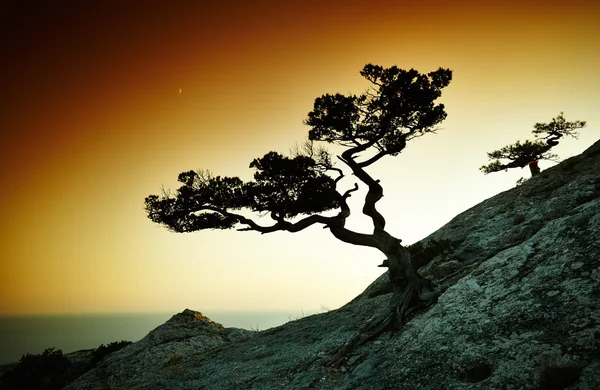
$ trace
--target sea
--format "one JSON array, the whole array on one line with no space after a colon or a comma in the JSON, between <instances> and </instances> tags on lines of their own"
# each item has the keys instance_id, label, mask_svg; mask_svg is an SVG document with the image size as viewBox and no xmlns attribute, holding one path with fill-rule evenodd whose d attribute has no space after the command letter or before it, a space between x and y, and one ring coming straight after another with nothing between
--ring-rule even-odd
<instances>
[{"instance_id":1,"label":"sea","mask_svg":"<svg viewBox=\"0 0 600 390\"><path fill-rule=\"evenodd\" d=\"M17 316L0 316L0 364L16 362L26 353L39 354L49 347L61 350L64 354L80 350L96 348L100 345L122 340L135 342L140 340L152 330L172 317L175 313L120 313L112 314L27 315ZM203 312L203 314L226 327L234 327L252 330L263 330L280 325L309 314L301 311L253 311L245 312L223 311Z\"/></svg>"}]
</instances>

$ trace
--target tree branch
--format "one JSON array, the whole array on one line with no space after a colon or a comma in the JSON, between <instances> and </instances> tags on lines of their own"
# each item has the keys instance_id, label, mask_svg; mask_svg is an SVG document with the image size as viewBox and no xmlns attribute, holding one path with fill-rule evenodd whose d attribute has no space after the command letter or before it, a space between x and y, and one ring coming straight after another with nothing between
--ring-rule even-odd
<instances>
[{"instance_id":1,"label":"tree branch","mask_svg":"<svg viewBox=\"0 0 600 390\"><path fill-rule=\"evenodd\" d=\"M358 147L346 150L342 154L340 160L350 167L356 177L366 184L369 188L369 189L365 198L365 203L363 207L363 213L372 219L374 227L374 233L376 234L384 232L386 222L384 218L376 209L375 204L383 197L383 190L378 180L376 181L354 160L353 155L367 148L375 143L377 141L372 141Z\"/></svg>"},{"instance_id":2,"label":"tree branch","mask_svg":"<svg viewBox=\"0 0 600 390\"><path fill-rule=\"evenodd\" d=\"M356 182L353 188L346 191L343 195L338 193L339 195L340 211L337 216L338 222L336 224L343 227L345 224L345 220L351 215L351 211L347 203L347 198L351 197L351 193L358 190L358 186ZM329 228L329 225L325 226Z\"/></svg>"},{"instance_id":3,"label":"tree branch","mask_svg":"<svg viewBox=\"0 0 600 390\"><path fill-rule=\"evenodd\" d=\"M354 192L358 190L359 189L358 184L355 183L353 188L346 191L342 196L345 199L351 196L351 192Z\"/></svg>"},{"instance_id":4,"label":"tree branch","mask_svg":"<svg viewBox=\"0 0 600 390\"><path fill-rule=\"evenodd\" d=\"M359 167L363 168L372 164L377 161L384 156L388 154L384 151L380 151L379 153L367 160L360 163L358 163Z\"/></svg>"},{"instance_id":5,"label":"tree branch","mask_svg":"<svg viewBox=\"0 0 600 390\"><path fill-rule=\"evenodd\" d=\"M306 228L316 223L326 224L336 217L327 217L319 215L312 215L301 220L295 223L291 223L278 216L271 215L272 218L277 220L276 224L269 226L263 226L250 219L238 214L229 212L223 209L212 206L203 206L196 211L208 210L216 212L228 217L235 219L240 223L248 226L249 227L237 229L239 231L248 231L252 230L257 231L263 234L278 231L282 231L297 232Z\"/></svg>"},{"instance_id":6,"label":"tree branch","mask_svg":"<svg viewBox=\"0 0 600 390\"><path fill-rule=\"evenodd\" d=\"M329 170L336 171L339 175L335 180L334 178L334 182L337 186L337 184L344 176L343 172L341 169L333 167L330 167L326 169Z\"/></svg>"},{"instance_id":7,"label":"tree branch","mask_svg":"<svg viewBox=\"0 0 600 390\"><path fill-rule=\"evenodd\" d=\"M344 242L355 245L372 247L380 250L384 253L384 243L378 236L374 235L364 234L351 231L342 226L330 225L329 227L332 234L338 239Z\"/></svg>"},{"instance_id":8,"label":"tree branch","mask_svg":"<svg viewBox=\"0 0 600 390\"><path fill-rule=\"evenodd\" d=\"M295 223L291 223L286 221L281 221L271 226L261 226L250 219L237 215L228 213L229 216L237 218L239 222L250 227L237 229L239 231L248 231L253 230L258 231L263 234L279 231L297 232L309 227L316 223L326 224L336 217L327 217L319 215L312 215L301 220Z\"/></svg>"},{"instance_id":9,"label":"tree branch","mask_svg":"<svg viewBox=\"0 0 600 390\"><path fill-rule=\"evenodd\" d=\"M311 226L318 223L323 224L328 228L335 237L344 242L361 246L367 246L382 250L384 249L384 242L377 236L359 233L349 230L344 227L345 220L349 215L349 208L345 200L350 194L358 189L358 185L355 184L353 188L340 195L342 199L342 210L337 216L327 217L320 215L312 215L293 223L285 221L280 221L273 225L269 226L261 226L254 221L241 215L229 212L223 209L211 206L204 206L196 211L208 210L216 212L228 217L236 219L240 223L249 227L237 229L239 231L257 231L263 234L279 231L298 232Z\"/></svg>"},{"instance_id":10,"label":"tree branch","mask_svg":"<svg viewBox=\"0 0 600 390\"><path fill-rule=\"evenodd\" d=\"M217 212L229 217L237 219L242 224L248 225L248 227L237 229L239 231L257 231L263 234L279 231L297 232L307 228L317 223L325 224L336 238L344 242L355 245L372 247L384 251L384 242L377 236L359 233L349 230L344 227L345 218L348 216L342 211L338 216L328 217L320 215L311 215L295 223L291 223L286 221L278 222L271 226L263 226L259 225L254 221L243 216L210 206L205 206L203 209ZM355 191L352 189L345 192L344 196L348 197L350 192Z\"/></svg>"}]
</instances>

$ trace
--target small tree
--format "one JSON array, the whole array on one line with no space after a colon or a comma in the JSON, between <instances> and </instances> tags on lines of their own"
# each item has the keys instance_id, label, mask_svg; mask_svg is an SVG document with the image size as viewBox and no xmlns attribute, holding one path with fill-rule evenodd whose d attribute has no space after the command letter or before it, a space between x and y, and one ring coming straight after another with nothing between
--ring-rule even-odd
<instances>
[{"instance_id":1,"label":"small tree","mask_svg":"<svg viewBox=\"0 0 600 390\"><path fill-rule=\"evenodd\" d=\"M558 156L549 152L552 147L558 145L559 139L565 136L570 136L577 139L578 134L575 130L585 127L586 122L582 121L566 122L562 112L549 123L536 123L532 132L537 138L533 141L528 140L522 143L518 141L514 144L506 146L498 150L487 153L489 159L494 161L487 165L481 167L480 170L485 174L491 173L518 167L522 168L529 166L532 177L537 175L541 172L538 163L541 160L549 160L558 162ZM503 163L499 160L509 160L509 162Z\"/></svg>"},{"instance_id":2,"label":"small tree","mask_svg":"<svg viewBox=\"0 0 600 390\"><path fill-rule=\"evenodd\" d=\"M372 247L386 255L383 266L389 267L389 279L394 288L394 293L385 315L370 322L331 359L332 364L340 362L346 352L388 330L402 326L408 314L435 301L439 295L430 281L421 278L413 266L409 252L401 244L401 240L393 236L385 230L386 221L376 208L376 203L383 197L383 187L365 169L386 156L396 156L405 148L408 141L434 131L437 125L446 118L444 104L433 104L452 79L452 71L442 68L424 75L413 69L403 70L395 66L388 68L368 64L360 72L371 84L368 90L360 95L326 94L316 99L313 108L305 122L309 127L309 141L289 158L273 151L251 162L250 167L255 169L254 181L244 182L237 177L217 177L204 170L183 172L178 179L183 185L173 194L151 195L144 200L148 218L176 232L189 232L206 229L228 229L236 227L242 231L256 231L264 234L279 231L297 232L313 225L322 225L336 238L349 244ZM322 141L346 148L338 158L353 175L368 189L362 210L373 222L372 234L355 232L345 227L345 223L351 212L346 200L359 188L357 183L343 191L337 189L346 172L334 165L330 153L314 144ZM268 214L273 221L271 225L262 225L238 212L240 210ZM333 214L325 212L335 210Z\"/></svg>"}]
</instances>

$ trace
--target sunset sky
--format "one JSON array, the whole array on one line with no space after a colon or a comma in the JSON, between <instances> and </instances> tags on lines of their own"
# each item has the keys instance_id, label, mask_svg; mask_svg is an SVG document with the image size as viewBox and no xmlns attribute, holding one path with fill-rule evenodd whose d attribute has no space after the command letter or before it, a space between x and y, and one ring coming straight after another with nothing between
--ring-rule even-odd
<instances>
[{"instance_id":1,"label":"sunset sky","mask_svg":"<svg viewBox=\"0 0 600 390\"><path fill-rule=\"evenodd\" d=\"M528 169L484 175L477 169L488 162L486 152L529 137L535 122L547 122L563 111L566 119L588 121L578 140L566 138L554 151L563 159L580 153L600 138L600 3L594 0L544 1L224 1L15 1L0 4L1 85L0 222L0 314L181 311L186 308L207 312L214 310L306 310L339 307L357 295L384 271L376 266L384 259L378 251L343 244L318 226L296 234L217 231L176 234L149 222L143 210L144 198L165 188L177 189L177 174L192 169L206 168L217 174L251 179L250 161L272 150L284 153L307 137L308 127L302 124L317 97L326 93L360 94L368 85L358 73L366 63L430 72L441 66L454 70L453 80L441 96L449 116L438 132L413 141L398 157L387 157L368 169L382 183L385 196L378 205L388 222L388 231L409 244L427 236L464 210L514 185L518 178L529 175ZM349 227L369 233L371 226L356 208ZM361 195L354 195L353 204L360 207Z\"/></svg>"}]
</instances>

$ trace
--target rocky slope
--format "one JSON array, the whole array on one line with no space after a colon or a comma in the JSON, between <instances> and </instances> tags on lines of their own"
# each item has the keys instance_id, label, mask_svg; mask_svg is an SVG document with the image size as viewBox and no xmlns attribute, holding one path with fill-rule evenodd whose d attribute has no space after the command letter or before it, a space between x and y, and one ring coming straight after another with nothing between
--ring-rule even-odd
<instances>
[{"instance_id":1,"label":"rocky slope","mask_svg":"<svg viewBox=\"0 0 600 390\"><path fill-rule=\"evenodd\" d=\"M388 299L384 274L355 299L340 309L304 318L261 332L225 328L196 312L187 309L147 335L144 339L110 355L67 388L76 389L417 389L600 389L600 141L585 152L543 172L522 185L493 197L466 211L411 249L422 266L421 273L449 287L433 307L412 317L403 330L394 334L387 333L355 351L341 368L324 367L323 362L379 310L384 310Z\"/></svg>"}]
</instances>

